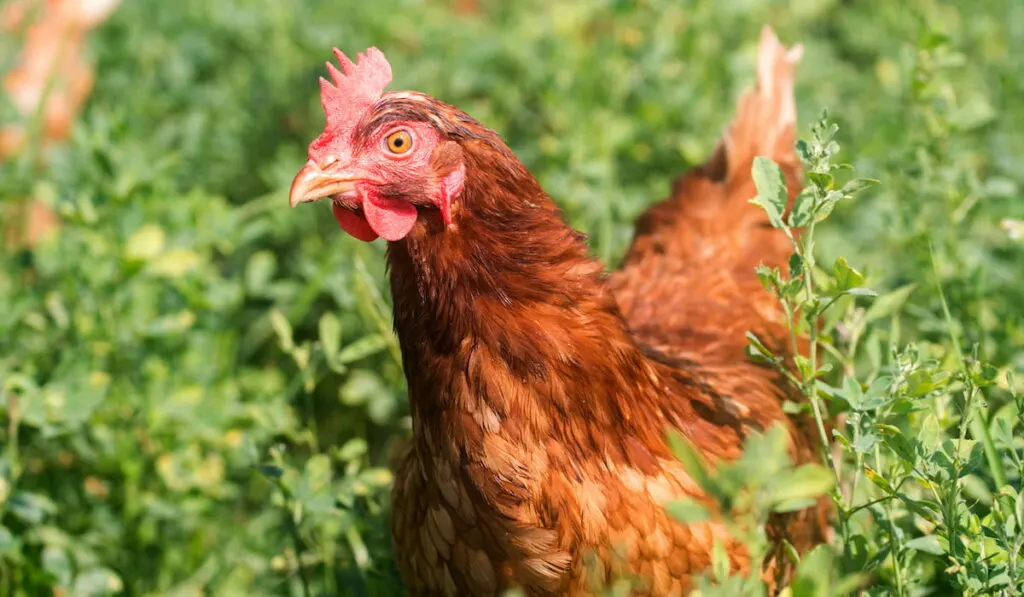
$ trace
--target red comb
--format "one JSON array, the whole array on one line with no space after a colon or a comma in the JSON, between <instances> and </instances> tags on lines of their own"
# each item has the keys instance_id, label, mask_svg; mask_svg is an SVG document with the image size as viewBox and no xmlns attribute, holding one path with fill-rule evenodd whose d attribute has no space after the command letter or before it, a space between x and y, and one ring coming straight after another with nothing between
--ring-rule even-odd
<instances>
[{"instance_id":1,"label":"red comb","mask_svg":"<svg viewBox=\"0 0 1024 597\"><path fill-rule=\"evenodd\" d=\"M340 72L331 62L325 63L333 84L323 77L320 78L321 100L327 122L324 132L309 146L309 157L315 160L329 153L329 146L336 140L347 141L347 133L355 127L367 109L380 98L386 86L392 81L392 70L384 55L374 46L358 54L354 63L337 48L332 48L341 68Z\"/></svg>"}]
</instances>

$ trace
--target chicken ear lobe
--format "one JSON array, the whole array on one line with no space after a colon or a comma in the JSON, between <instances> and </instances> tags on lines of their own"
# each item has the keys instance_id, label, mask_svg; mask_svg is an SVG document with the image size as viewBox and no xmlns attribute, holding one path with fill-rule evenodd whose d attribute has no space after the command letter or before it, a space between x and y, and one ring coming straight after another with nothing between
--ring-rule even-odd
<instances>
[{"instance_id":1,"label":"chicken ear lobe","mask_svg":"<svg viewBox=\"0 0 1024 597\"><path fill-rule=\"evenodd\" d=\"M463 159L463 150L456 142L448 141L437 148L433 156L432 163L433 168L440 176L439 186L434 202L441 213L442 219L446 227L451 226L452 222L451 211L453 200L457 198L463 189L465 181L465 167Z\"/></svg>"}]
</instances>

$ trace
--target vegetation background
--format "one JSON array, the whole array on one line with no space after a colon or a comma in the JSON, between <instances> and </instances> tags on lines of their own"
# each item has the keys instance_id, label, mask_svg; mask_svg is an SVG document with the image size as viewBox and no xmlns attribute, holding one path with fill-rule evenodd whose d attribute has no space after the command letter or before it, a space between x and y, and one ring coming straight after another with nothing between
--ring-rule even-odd
<instances>
[{"instance_id":1,"label":"vegetation background","mask_svg":"<svg viewBox=\"0 0 1024 597\"><path fill-rule=\"evenodd\" d=\"M1022 580L1021 403L1011 371L1024 369L1024 101L1024 4L1015 0L615 0L421 1L136 0L124 3L72 49L88 62L46 79L51 86L94 65L93 89L64 142L47 142L46 110L20 108L10 78L0 105L0 124L26 132L0 162L0 220L5 242L0 275L0 596L399 595L388 532L389 453L411 427L383 277L382 244L363 244L340 233L325 209L288 210L287 188L323 122L316 81L334 44L351 54L373 44L387 53L395 71L394 89L419 89L459 106L502 134L607 262L614 264L628 241L634 216L667 191L672 178L708 155L754 72L754 52L761 24L770 23L785 42L806 44L797 90L803 139L824 106L840 125L841 160L881 183L838 205L815 235L824 296L844 294L822 338L830 365L818 391L833 412L844 412L841 491L833 492L845 513L830 564L792 591L797 596L839 592L828 576L866 571L858 590L871 595L1017 594ZM12 21L0 35L0 75L19 69L30 27ZM880 295L845 290L868 285ZM44 2L20 0L32 12Z\"/></svg>"}]
</instances>

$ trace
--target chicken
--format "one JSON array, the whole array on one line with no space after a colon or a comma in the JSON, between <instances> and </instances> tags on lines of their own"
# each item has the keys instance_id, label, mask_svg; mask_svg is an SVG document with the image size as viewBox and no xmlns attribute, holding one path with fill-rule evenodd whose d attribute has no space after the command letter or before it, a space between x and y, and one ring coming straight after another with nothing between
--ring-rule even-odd
<instances>
[{"instance_id":1,"label":"chicken","mask_svg":"<svg viewBox=\"0 0 1024 597\"><path fill-rule=\"evenodd\" d=\"M796 462L816 461L814 427L784 414L781 401L796 398L777 373L744 358L744 332L751 329L784 351L785 328L779 310L752 273L756 264L784 265L788 244L748 200L756 194L750 175L753 156L769 155L783 166L792 196L799 188L799 165L793 151L795 115L792 86L800 49L786 50L766 27L759 50L757 87L741 99L738 116L708 163L680 178L670 198L654 206L638 221L636 237L620 270L610 275L589 253L583 236L565 224L556 205L498 135L450 105L416 92L384 92L392 72L382 53L371 47L354 63L335 49L341 70L327 63L331 81L320 79L327 124L290 188L290 205L328 198L340 227L359 240L386 239L395 322L408 386L414 434L396 469L392 519L397 565L411 596L489 596L514 587L531 596L586 595L621 571L638 578L637 595L683 595L710 563L713 541L723 540L735 569L750 570L749 557L718 520L686 525L674 521L662 507L677 497L708 498L667 448L666 429L681 431L711 461L738 457L745 436L781 421L787 428ZM784 537L801 552L824 540L828 525L824 499L815 507L771 519L768 531L777 547ZM778 548L762 566L772 585L789 574L791 565Z\"/></svg>"},{"instance_id":2,"label":"chicken","mask_svg":"<svg viewBox=\"0 0 1024 597\"><path fill-rule=\"evenodd\" d=\"M20 29L25 29L24 44L16 62L3 78L1 88L22 122L0 125L0 163L29 149L30 124L38 117L42 126L38 132L37 146L47 148L68 138L75 118L93 85L93 67L83 56L87 32L105 20L117 6L119 0L14 0L7 2L0 1L0 31L5 35L16 35ZM2 232L6 249L32 248L56 233L61 225L58 215L47 203L37 199L28 199L10 206ZM46 160L41 155L33 159Z\"/></svg>"},{"instance_id":3,"label":"chicken","mask_svg":"<svg viewBox=\"0 0 1024 597\"><path fill-rule=\"evenodd\" d=\"M92 65L83 56L87 33L108 18L120 0L13 0L0 3L0 30L12 35L22 28L26 29L24 45L16 63L4 77L2 88L23 122L0 127L0 160L14 155L23 149L28 140L29 124L38 114L42 122L42 141L48 145L67 138L76 115L92 88L94 76Z\"/></svg>"}]
</instances>

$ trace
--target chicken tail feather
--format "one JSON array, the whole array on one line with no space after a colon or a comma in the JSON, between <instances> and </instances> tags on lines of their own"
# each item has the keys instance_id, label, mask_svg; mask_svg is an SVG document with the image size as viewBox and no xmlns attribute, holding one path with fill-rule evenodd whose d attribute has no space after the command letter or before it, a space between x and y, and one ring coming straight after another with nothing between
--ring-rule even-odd
<instances>
[{"instance_id":1,"label":"chicken tail feather","mask_svg":"<svg viewBox=\"0 0 1024 597\"><path fill-rule=\"evenodd\" d=\"M757 59L757 83L740 97L735 118L724 133L719 148L708 165L711 177L729 182L748 178L753 159L758 156L769 157L794 174L798 164L794 149L797 111L794 94L794 78L796 67L803 56L803 46L799 44L786 48L769 25L762 28Z\"/></svg>"},{"instance_id":2,"label":"chicken tail feather","mask_svg":"<svg viewBox=\"0 0 1024 597\"><path fill-rule=\"evenodd\" d=\"M785 47L770 27L763 27L757 56L756 83L739 97L734 118L726 128L709 160L674 180L670 197L651 206L637 221L635 238L622 264L622 274L617 282L627 288L634 283L650 292L671 292L675 300L659 302L656 312L671 313L691 330L704 325L696 306L706 300L718 312L730 312L737 322L750 315L774 320L776 313L770 306L750 307L748 299L760 285L752 273L757 264L784 268L793 247L787 237L771 226L765 211L749 201L757 194L751 170L754 158L762 155L778 163L785 175L790 205L802 188L801 165L795 150L797 112L794 91L795 71L804 51L801 45ZM627 291L618 296L628 318L656 317L635 307L646 300ZM741 333L737 341L745 343Z\"/></svg>"}]
</instances>

